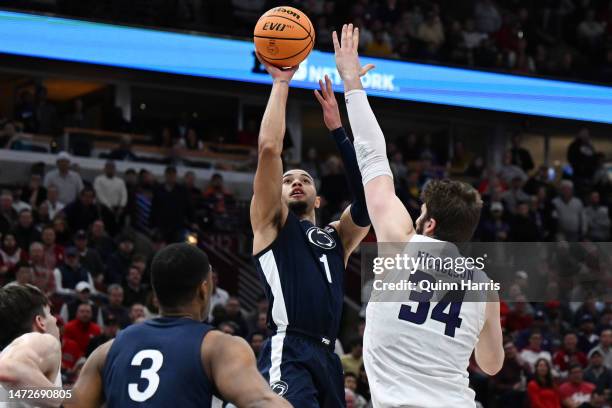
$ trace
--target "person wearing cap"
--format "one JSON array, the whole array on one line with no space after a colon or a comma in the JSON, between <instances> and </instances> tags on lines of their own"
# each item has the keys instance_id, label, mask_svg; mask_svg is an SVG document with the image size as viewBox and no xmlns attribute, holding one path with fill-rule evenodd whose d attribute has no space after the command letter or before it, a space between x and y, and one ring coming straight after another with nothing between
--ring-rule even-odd
<instances>
[{"instance_id":1,"label":"person wearing cap","mask_svg":"<svg viewBox=\"0 0 612 408\"><path fill-rule=\"evenodd\" d=\"M78 252L75 247L68 247L65 252L65 258L63 263L54 269L54 277L56 284L56 293L66 296L72 296L76 295L76 287L79 282L87 282L93 289L93 280L90 273L80 265L79 256Z\"/></svg>"},{"instance_id":2,"label":"person wearing cap","mask_svg":"<svg viewBox=\"0 0 612 408\"><path fill-rule=\"evenodd\" d=\"M58 154L56 163L57 165L57 169L51 171L46 174L43 183L46 189L53 185L58 189L58 201L64 204L68 204L76 199L79 193L83 188L83 182L80 175L70 169L71 157L67 152L63 151Z\"/></svg>"},{"instance_id":3,"label":"person wearing cap","mask_svg":"<svg viewBox=\"0 0 612 408\"><path fill-rule=\"evenodd\" d=\"M82 281L75 286L76 298L64 303L61 308L60 315L64 321L70 321L76 317L78 306L83 303L91 304L92 308L92 311L95 321L100 321L102 318L101 312L94 302L90 299L93 291L92 287L88 282Z\"/></svg>"},{"instance_id":4,"label":"person wearing cap","mask_svg":"<svg viewBox=\"0 0 612 408\"><path fill-rule=\"evenodd\" d=\"M105 163L104 173L96 177L93 184L98 202L106 207L114 213L116 217L119 217L122 213L127 204L128 196L125 182L120 178L116 176L116 170L115 161L109 160Z\"/></svg>"},{"instance_id":5,"label":"person wearing cap","mask_svg":"<svg viewBox=\"0 0 612 408\"><path fill-rule=\"evenodd\" d=\"M593 383L600 389L612 389L612 371L608 368L604 366L603 361L604 363L602 352L596 349L594 349L589 352L588 356L589 364L584 372L584 380Z\"/></svg>"},{"instance_id":6,"label":"person wearing cap","mask_svg":"<svg viewBox=\"0 0 612 408\"><path fill-rule=\"evenodd\" d=\"M101 334L97 336L92 338L87 348L85 355L88 358L94 350L99 346L105 343L110 340L115 338L120 328L119 323L117 319L114 315L110 314L104 318L104 323L103 330Z\"/></svg>"},{"instance_id":7,"label":"person wearing cap","mask_svg":"<svg viewBox=\"0 0 612 408\"><path fill-rule=\"evenodd\" d=\"M103 279L104 269L104 265L100 256L97 250L88 247L88 240L87 233L83 230L78 230L74 237L74 244L79 254L79 259L82 266L89 271L96 282L100 279Z\"/></svg>"},{"instance_id":8,"label":"person wearing cap","mask_svg":"<svg viewBox=\"0 0 612 408\"><path fill-rule=\"evenodd\" d=\"M85 354L90 341L93 337L100 335L101 329L97 324L93 322L93 317L92 306L88 303L82 303L77 307L76 318L65 324L64 332L64 336L75 341L79 347L79 351L83 354Z\"/></svg>"}]
</instances>

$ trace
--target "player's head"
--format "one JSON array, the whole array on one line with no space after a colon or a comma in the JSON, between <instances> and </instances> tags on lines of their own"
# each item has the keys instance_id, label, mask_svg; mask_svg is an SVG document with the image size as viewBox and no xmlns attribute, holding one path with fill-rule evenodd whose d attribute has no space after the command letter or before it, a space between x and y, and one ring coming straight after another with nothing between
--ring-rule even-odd
<instances>
[{"instance_id":1,"label":"player's head","mask_svg":"<svg viewBox=\"0 0 612 408\"><path fill-rule=\"evenodd\" d=\"M56 319L51 313L48 299L39 289L31 285L24 286L13 286L0 289L0 328L0 351L4 348L19 336L31 332L48 333L59 339L59 331Z\"/></svg>"},{"instance_id":2,"label":"player's head","mask_svg":"<svg viewBox=\"0 0 612 408\"><path fill-rule=\"evenodd\" d=\"M192 317L202 320L208 312L209 303L213 286L211 269L207 255L198 247L185 243L171 244L158 252L153 259L151 267L152 285L159 302L162 315L170 313L195 313L199 315Z\"/></svg>"},{"instance_id":3,"label":"player's head","mask_svg":"<svg viewBox=\"0 0 612 408\"><path fill-rule=\"evenodd\" d=\"M299 217L313 214L315 209L320 207L320 198L318 197L313 177L307 171L299 169L289 170L283 174L282 185L282 199L287 205L290 210Z\"/></svg>"},{"instance_id":4,"label":"player's head","mask_svg":"<svg viewBox=\"0 0 612 408\"><path fill-rule=\"evenodd\" d=\"M420 234L430 236L443 241L454 242L465 242L470 240L478 224L482 207L482 201L478 192L472 187L466 183L446 179L442 180L434 180L427 183L422 194L422 202L421 213L416 222L416 231Z\"/></svg>"}]
</instances>

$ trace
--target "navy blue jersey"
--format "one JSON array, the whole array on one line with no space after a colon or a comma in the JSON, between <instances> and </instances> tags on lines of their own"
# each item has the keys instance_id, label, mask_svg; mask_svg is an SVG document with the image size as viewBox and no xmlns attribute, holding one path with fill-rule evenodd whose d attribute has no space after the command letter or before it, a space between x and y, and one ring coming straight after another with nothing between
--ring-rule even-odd
<instances>
[{"instance_id":1,"label":"navy blue jersey","mask_svg":"<svg viewBox=\"0 0 612 408\"><path fill-rule=\"evenodd\" d=\"M269 301L268 320L270 327L278 332L296 330L312 336L324 338L332 342L336 339L339 329L344 294L343 285L345 268L344 261L344 252L338 232L331 226L319 228L307 220L299 220L290 210L286 221L278 236L272 244L255 256L256 267L264 284L266 295Z\"/></svg>"},{"instance_id":2,"label":"navy blue jersey","mask_svg":"<svg viewBox=\"0 0 612 408\"><path fill-rule=\"evenodd\" d=\"M201 360L201 346L205 335L213 328L209 325L186 318L168 318L162 317L131 326L120 332L109 350L104 366L103 377L104 391L108 408L120 407L124 408L145 406L149 407L210 407L213 395L213 387L204 370Z\"/></svg>"}]
</instances>

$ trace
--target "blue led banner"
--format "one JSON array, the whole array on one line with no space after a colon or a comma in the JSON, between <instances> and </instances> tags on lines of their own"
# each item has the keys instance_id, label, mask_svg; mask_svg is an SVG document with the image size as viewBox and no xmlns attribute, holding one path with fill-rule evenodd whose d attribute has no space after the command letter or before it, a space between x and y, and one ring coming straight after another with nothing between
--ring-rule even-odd
<instances>
[{"instance_id":1,"label":"blue led banner","mask_svg":"<svg viewBox=\"0 0 612 408\"><path fill-rule=\"evenodd\" d=\"M0 11L0 53L55 59L168 73L267 84L271 82L269 76L257 71L251 42L167 32L66 19ZM369 94L380 97L534 115L608 123L612 123L612 88L601 86L468 70L374 58L362 58L362 63L374 63L377 68L363 79ZM296 74L293 86L308 89L318 87L317 81L328 73L333 80L337 91L343 90L335 68L333 54L314 50Z\"/></svg>"}]
</instances>

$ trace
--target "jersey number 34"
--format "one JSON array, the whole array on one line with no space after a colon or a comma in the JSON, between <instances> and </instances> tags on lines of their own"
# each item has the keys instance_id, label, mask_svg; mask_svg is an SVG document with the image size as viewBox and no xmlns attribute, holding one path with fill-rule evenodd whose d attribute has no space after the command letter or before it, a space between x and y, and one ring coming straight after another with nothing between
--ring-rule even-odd
<instances>
[{"instance_id":1,"label":"jersey number 34","mask_svg":"<svg viewBox=\"0 0 612 408\"><path fill-rule=\"evenodd\" d=\"M451 337L455 337L455 330L461 327L462 320L459 316L462 305L462 301L451 301L459 297L463 299L462 293L452 292L448 292L435 306L431 313L431 319L445 324L444 335ZM418 325L424 324L428 317L431 304L430 301L433 295L433 291L424 291L420 292L414 291L410 292L409 300L419 302L415 311L410 305L402 304L400 310L398 318ZM432 276L422 271L415 271L408 280L418 287L421 281L426 280L436 283ZM447 307L451 309L446 313Z\"/></svg>"}]
</instances>

